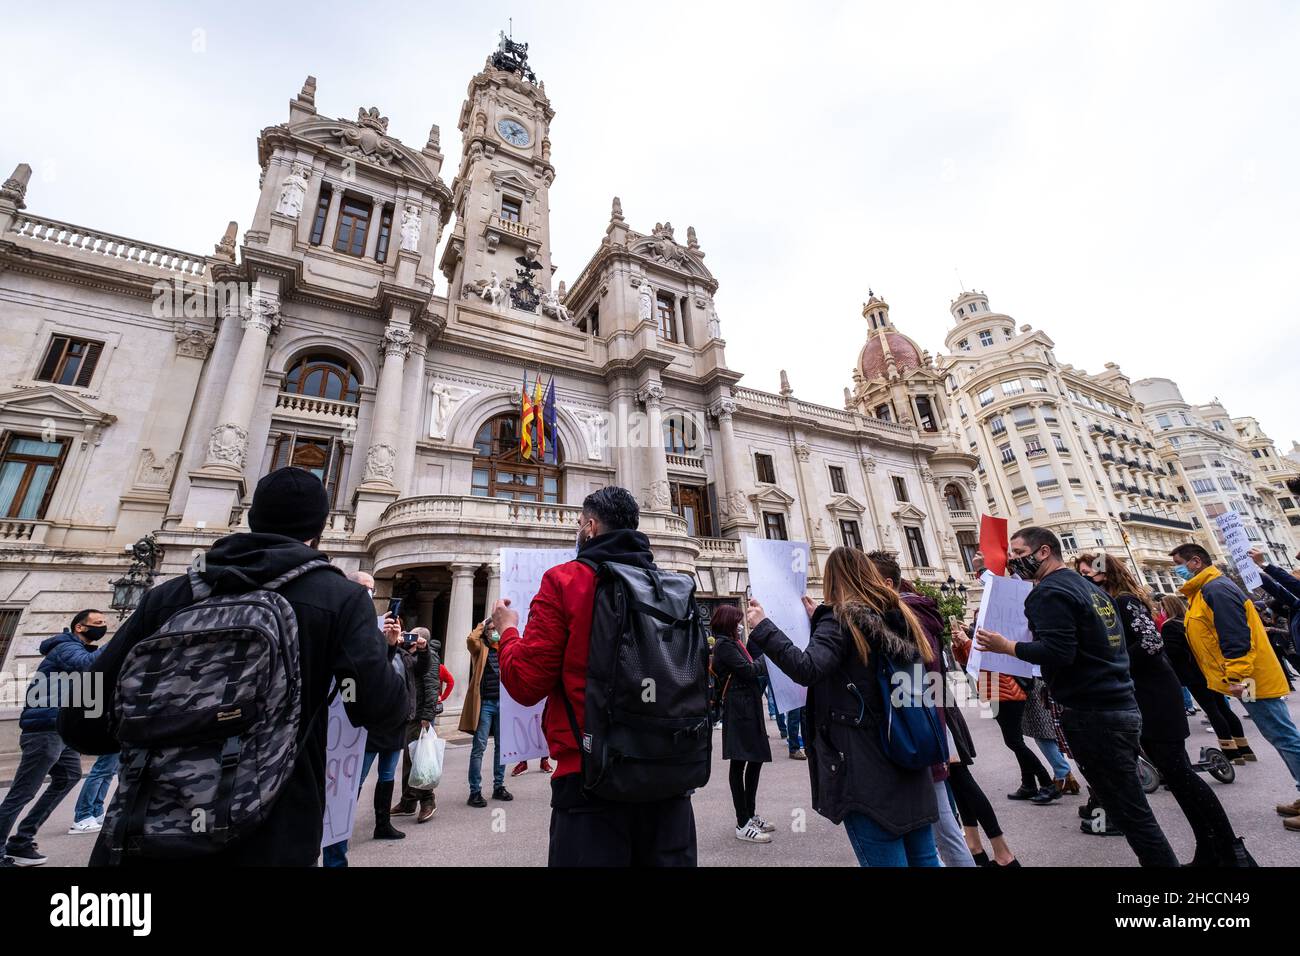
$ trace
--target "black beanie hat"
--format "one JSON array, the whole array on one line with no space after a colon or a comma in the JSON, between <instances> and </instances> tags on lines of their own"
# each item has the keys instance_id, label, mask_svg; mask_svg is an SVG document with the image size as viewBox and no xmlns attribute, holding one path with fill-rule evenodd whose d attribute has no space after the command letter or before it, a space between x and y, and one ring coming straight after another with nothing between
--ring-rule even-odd
<instances>
[{"instance_id":1,"label":"black beanie hat","mask_svg":"<svg viewBox=\"0 0 1300 956\"><path fill-rule=\"evenodd\" d=\"M263 477L257 484L248 517L250 529L254 532L282 535L302 542L311 542L322 534L330 508L329 500L324 486L316 476L303 469L289 466L275 470Z\"/></svg>"}]
</instances>

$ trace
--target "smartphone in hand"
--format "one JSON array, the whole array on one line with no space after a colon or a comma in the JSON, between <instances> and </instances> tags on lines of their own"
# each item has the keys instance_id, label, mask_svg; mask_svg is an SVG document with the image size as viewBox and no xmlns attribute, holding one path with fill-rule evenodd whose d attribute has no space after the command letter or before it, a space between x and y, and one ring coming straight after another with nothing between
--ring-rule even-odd
<instances>
[{"instance_id":1,"label":"smartphone in hand","mask_svg":"<svg viewBox=\"0 0 1300 956\"><path fill-rule=\"evenodd\" d=\"M388 609L385 615L400 621L401 617L402 599L394 597L390 599Z\"/></svg>"}]
</instances>

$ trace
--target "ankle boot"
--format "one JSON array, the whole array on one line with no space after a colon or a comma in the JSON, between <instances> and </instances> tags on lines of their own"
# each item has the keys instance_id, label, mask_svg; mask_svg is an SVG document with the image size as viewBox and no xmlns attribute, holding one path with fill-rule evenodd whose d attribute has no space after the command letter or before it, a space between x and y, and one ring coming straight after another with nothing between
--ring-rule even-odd
<instances>
[{"instance_id":1,"label":"ankle boot","mask_svg":"<svg viewBox=\"0 0 1300 956\"><path fill-rule=\"evenodd\" d=\"M374 795L374 806L376 822L374 833L374 839L386 839L393 840L405 838L405 834L392 826L390 820L390 808L393 795L394 781L382 781L377 783Z\"/></svg>"},{"instance_id":2,"label":"ankle boot","mask_svg":"<svg viewBox=\"0 0 1300 956\"><path fill-rule=\"evenodd\" d=\"M1067 795L1076 795L1080 794L1080 785L1077 779L1073 777L1072 772L1068 772L1062 786L1062 792Z\"/></svg>"},{"instance_id":3,"label":"ankle boot","mask_svg":"<svg viewBox=\"0 0 1300 956\"><path fill-rule=\"evenodd\" d=\"M1252 750L1246 738L1242 737L1235 737L1234 742L1239 756L1246 761L1253 762L1257 761L1257 757Z\"/></svg>"},{"instance_id":4,"label":"ankle boot","mask_svg":"<svg viewBox=\"0 0 1300 956\"><path fill-rule=\"evenodd\" d=\"M1224 755L1226 759L1237 765L1244 765L1245 761L1239 752L1235 742L1230 738L1228 739L1218 738L1218 747Z\"/></svg>"}]
</instances>

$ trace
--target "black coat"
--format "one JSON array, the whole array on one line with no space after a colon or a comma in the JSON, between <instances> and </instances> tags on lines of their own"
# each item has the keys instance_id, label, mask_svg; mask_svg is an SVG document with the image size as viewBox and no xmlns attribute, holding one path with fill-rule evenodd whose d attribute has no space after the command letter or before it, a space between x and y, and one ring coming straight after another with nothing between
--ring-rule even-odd
<instances>
[{"instance_id":1,"label":"black coat","mask_svg":"<svg viewBox=\"0 0 1300 956\"><path fill-rule=\"evenodd\" d=\"M268 818L261 828L224 852L203 858L204 864L312 866L319 855L325 802L326 700L334 679L351 680L353 692L344 698L347 715L354 725L383 730L404 723L408 707L407 687L389 662L393 652L377 633L375 607L366 590L332 569L319 569L292 580L279 591L292 605L299 628L302 721L312 721L310 732ZM72 749L89 754L115 753L120 749L113 728L114 696L118 673L129 649L159 628L174 612L194 602L187 576L178 576L148 591L138 608L99 653L88 672L103 674L105 693L101 712L65 707L60 714L59 731ZM245 533L219 539L207 553L203 578L219 593L247 591L251 584L268 581L292 568L326 555L280 535ZM91 855L90 865L107 864L109 834L103 830Z\"/></svg>"},{"instance_id":2,"label":"black coat","mask_svg":"<svg viewBox=\"0 0 1300 956\"><path fill-rule=\"evenodd\" d=\"M399 651L392 660L395 671L399 672L407 692L407 721L392 728L381 728L368 733L365 749L369 752L384 753L405 748L407 741L407 726L411 721L422 720L433 721L436 716L434 712L439 691L438 678L438 661L436 649L433 645L421 652L404 649L399 646Z\"/></svg>"},{"instance_id":3,"label":"black coat","mask_svg":"<svg viewBox=\"0 0 1300 956\"><path fill-rule=\"evenodd\" d=\"M1142 737L1165 741L1187 739L1189 732L1180 683L1163 649L1163 642L1147 607L1142 601L1130 594L1121 594L1112 598L1123 624L1135 694L1142 717Z\"/></svg>"},{"instance_id":4,"label":"black coat","mask_svg":"<svg viewBox=\"0 0 1300 956\"><path fill-rule=\"evenodd\" d=\"M822 605L813 614L808 649L800 650L769 620L762 621L751 633L751 642L762 648L769 661L809 691L804 713L804 735L814 810L837 824L850 812L862 812L896 837L932 824L939 818L931 769L905 770L888 759L882 745L879 723L888 705L881 696L876 667L881 655L873 654L866 665L861 661L849 631L838 622L829 606ZM864 605L849 605L849 612L873 649L885 648L892 656L903 662L917 659L916 648L895 635L905 625L901 617L891 612L888 622ZM866 705L863 709L849 685L855 685Z\"/></svg>"},{"instance_id":5,"label":"black coat","mask_svg":"<svg viewBox=\"0 0 1300 956\"><path fill-rule=\"evenodd\" d=\"M754 762L770 762L772 757L766 724L766 702L763 685L766 669L762 659L754 660L746 657L735 638L718 637L713 648L713 666L716 677L725 684L722 739L724 759Z\"/></svg>"},{"instance_id":6,"label":"black coat","mask_svg":"<svg viewBox=\"0 0 1300 956\"><path fill-rule=\"evenodd\" d=\"M1208 688L1204 674L1197 663L1187 642L1185 626L1182 619L1170 618L1164 623L1160 631L1164 644L1165 654L1182 686L1194 693Z\"/></svg>"}]
</instances>

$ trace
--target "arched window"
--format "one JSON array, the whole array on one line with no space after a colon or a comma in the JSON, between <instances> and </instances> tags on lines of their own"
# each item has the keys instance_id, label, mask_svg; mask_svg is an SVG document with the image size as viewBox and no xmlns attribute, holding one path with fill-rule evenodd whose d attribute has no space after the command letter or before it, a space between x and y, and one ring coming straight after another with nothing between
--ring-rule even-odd
<instances>
[{"instance_id":1,"label":"arched window","mask_svg":"<svg viewBox=\"0 0 1300 956\"><path fill-rule=\"evenodd\" d=\"M359 396L359 379L355 371L346 361L330 356L317 354L305 356L297 361L290 369L285 378L284 391L292 393L350 403L357 403Z\"/></svg>"},{"instance_id":2,"label":"arched window","mask_svg":"<svg viewBox=\"0 0 1300 956\"><path fill-rule=\"evenodd\" d=\"M662 423L665 450L669 453L686 454L696 452L698 445L698 435L694 421L686 415L680 414L674 414L665 418Z\"/></svg>"},{"instance_id":3,"label":"arched window","mask_svg":"<svg viewBox=\"0 0 1300 956\"><path fill-rule=\"evenodd\" d=\"M944 494L947 506L950 511L962 511L969 510L966 505L965 495L960 486L955 483L949 483L944 490Z\"/></svg>"},{"instance_id":4,"label":"arched window","mask_svg":"<svg viewBox=\"0 0 1300 956\"><path fill-rule=\"evenodd\" d=\"M547 435L546 461L540 461L535 443L530 460L521 456L518 413L508 413L496 417L483 424L476 435L471 488L472 495L557 504L561 501L563 451L556 435Z\"/></svg>"}]
</instances>

